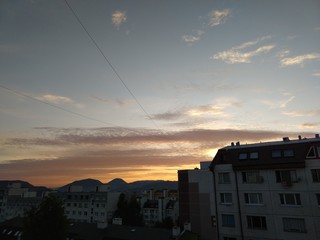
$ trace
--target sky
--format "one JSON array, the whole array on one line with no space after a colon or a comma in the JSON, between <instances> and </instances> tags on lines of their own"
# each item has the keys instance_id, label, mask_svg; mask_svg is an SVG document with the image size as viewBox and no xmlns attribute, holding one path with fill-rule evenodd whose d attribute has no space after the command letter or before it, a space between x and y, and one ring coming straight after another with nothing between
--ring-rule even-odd
<instances>
[{"instance_id":1,"label":"sky","mask_svg":"<svg viewBox=\"0 0 320 240\"><path fill-rule=\"evenodd\" d=\"M139 180L177 180L177 170L198 168L200 161L211 161L218 149L238 141L242 144L280 140L285 136L295 139L299 136L310 138L320 131L320 2L316 0L282 0L278 1L234 0L213 1L169 0L133 0L129 1L85 0L28 0L22 1L0 0L0 178L8 180L21 179L36 185L55 187L80 179L92 178L107 182L115 178L121 178L128 182Z\"/></svg>"}]
</instances>

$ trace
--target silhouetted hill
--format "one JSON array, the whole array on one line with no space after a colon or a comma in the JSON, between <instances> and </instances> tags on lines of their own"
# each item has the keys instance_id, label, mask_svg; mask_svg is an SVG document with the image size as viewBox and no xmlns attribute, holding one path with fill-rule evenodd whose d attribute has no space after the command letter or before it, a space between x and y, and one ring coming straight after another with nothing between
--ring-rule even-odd
<instances>
[{"instance_id":1,"label":"silhouetted hill","mask_svg":"<svg viewBox=\"0 0 320 240\"><path fill-rule=\"evenodd\" d=\"M137 181L130 183L125 182L122 178L116 178L111 181L107 183L110 187L111 191L130 192L139 192L152 189L160 190L167 189L177 190L178 189L178 185L177 181L150 180L142 181ZM89 192L91 191L95 191L96 186L103 184L101 181L93 179L83 179L85 180L81 180L75 181L59 188L57 190L61 192L65 192L68 191L69 186L75 185L77 186L81 186L83 187L83 191Z\"/></svg>"},{"instance_id":2,"label":"silhouetted hill","mask_svg":"<svg viewBox=\"0 0 320 240\"><path fill-rule=\"evenodd\" d=\"M168 189L177 190L178 186L178 185L177 181L172 181L154 180L136 181L131 183L127 183L123 180L118 178L106 183L110 186L112 191L136 192L139 192L152 189L159 189L157 190Z\"/></svg>"},{"instance_id":3,"label":"silhouetted hill","mask_svg":"<svg viewBox=\"0 0 320 240\"><path fill-rule=\"evenodd\" d=\"M33 185L25 181L17 180L0 180L0 188L5 188L9 186L7 185L11 185L13 183L21 183L21 187L24 188L30 188L34 187Z\"/></svg>"},{"instance_id":4,"label":"silhouetted hill","mask_svg":"<svg viewBox=\"0 0 320 240\"><path fill-rule=\"evenodd\" d=\"M57 189L57 190L61 192L65 192L68 191L68 188L73 185L76 186L81 186L83 187L83 191L87 192L94 191L95 191L96 187L97 186L102 184L102 182L98 180L94 179L84 179L82 180L78 180L63 186Z\"/></svg>"}]
</instances>

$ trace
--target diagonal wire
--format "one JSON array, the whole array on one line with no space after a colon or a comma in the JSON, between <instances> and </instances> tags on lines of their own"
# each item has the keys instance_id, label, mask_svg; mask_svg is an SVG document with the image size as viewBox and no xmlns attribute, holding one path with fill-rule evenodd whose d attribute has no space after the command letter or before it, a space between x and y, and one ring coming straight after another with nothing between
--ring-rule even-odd
<instances>
[{"instance_id":1,"label":"diagonal wire","mask_svg":"<svg viewBox=\"0 0 320 240\"><path fill-rule=\"evenodd\" d=\"M69 9L77 20L78 22L91 40L92 42L98 50L108 64L122 84L130 94L134 100L146 115L152 122L155 126L156 128L162 132L163 132L158 126L151 116L150 115L142 105L137 98L124 81L117 70L115 68L107 57L103 52L88 30L86 28L76 13L68 2L67 0L64 0Z\"/></svg>"},{"instance_id":2,"label":"diagonal wire","mask_svg":"<svg viewBox=\"0 0 320 240\"><path fill-rule=\"evenodd\" d=\"M121 127L114 124L90 117L67 109L56 105L42 100L32 96L25 94L9 88L5 86L1 85L0 84L0 88L4 89L10 92L20 96L34 100L39 102L45 104L63 111L80 117L90 120L105 124L111 125L117 127Z\"/></svg>"}]
</instances>

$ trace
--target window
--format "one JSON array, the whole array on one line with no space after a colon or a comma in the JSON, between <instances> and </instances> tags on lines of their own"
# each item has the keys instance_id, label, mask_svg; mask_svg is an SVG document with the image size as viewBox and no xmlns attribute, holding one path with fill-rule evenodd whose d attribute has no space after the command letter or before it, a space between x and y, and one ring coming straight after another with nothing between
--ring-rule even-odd
<instances>
[{"instance_id":1,"label":"window","mask_svg":"<svg viewBox=\"0 0 320 240\"><path fill-rule=\"evenodd\" d=\"M220 193L220 203L223 204L232 204L232 193Z\"/></svg>"},{"instance_id":2,"label":"window","mask_svg":"<svg viewBox=\"0 0 320 240\"><path fill-rule=\"evenodd\" d=\"M252 171L248 172L242 172L242 179L243 183L262 183L263 181L263 180L262 176L260 176L258 171Z\"/></svg>"},{"instance_id":3,"label":"window","mask_svg":"<svg viewBox=\"0 0 320 240\"><path fill-rule=\"evenodd\" d=\"M219 181L220 184L230 184L231 182L230 177L230 173L226 172L227 173L218 173Z\"/></svg>"},{"instance_id":4,"label":"window","mask_svg":"<svg viewBox=\"0 0 320 240\"><path fill-rule=\"evenodd\" d=\"M235 222L234 215L230 214L224 214L220 215L222 216L222 226L227 227L235 227Z\"/></svg>"},{"instance_id":5,"label":"window","mask_svg":"<svg viewBox=\"0 0 320 240\"><path fill-rule=\"evenodd\" d=\"M299 206L301 205L300 194L278 194L280 195L280 199L281 205L299 205Z\"/></svg>"},{"instance_id":6,"label":"window","mask_svg":"<svg viewBox=\"0 0 320 240\"><path fill-rule=\"evenodd\" d=\"M320 182L320 169L311 169L311 171L313 182Z\"/></svg>"},{"instance_id":7,"label":"window","mask_svg":"<svg viewBox=\"0 0 320 240\"><path fill-rule=\"evenodd\" d=\"M246 160L248 156L248 154L246 153L240 153L239 156L239 160Z\"/></svg>"},{"instance_id":8,"label":"window","mask_svg":"<svg viewBox=\"0 0 320 240\"><path fill-rule=\"evenodd\" d=\"M305 220L301 218L283 218L283 223L284 231L289 232L293 232L306 233L307 231L306 232Z\"/></svg>"},{"instance_id":9,"label":"window","mask_svg":"<svg viewBox=\"0 0 320 240\"><path fill-rule=\"evenodd\" d=\"M250 155L250 159L258 159L258 152L251 152Z\"/></svg>"},{"instance_id":10,"label":"window","mask_svg":"<svg viewBox=\"0 0 320 240\"><path fill-rule=\"evenodd\" d=\"M280 158L281 156L281 150L272 150L272 158Z\"/></svg>"},{"instance_id":11,"label":"window","mask_svg":"<svg viewBox=\"0 0 320 240\"><path fill-rule=\"evenodd\" d=\"M294 153L293 149L285 149L287 150L283 150L283 156L286 157L294 157Z\"/></svg>"},{"instance_id":12,"label":"window","mask_svg":"<svg viewBox=\"0 0 320 240\"><path fill-rule=\"evenodd\" d=\"M245 202L246 204L255 205L259 205L263 204L263 200L262 193L246 193L244 194L245 198Z\"/></svg>"},{"instance_id":13,"label":"window","mask_svg":"<svg viewBox=\"0 0 320 240\"><path fill-rule=\"evenodd\" d=\"M317 193L316 196L318 205L320 206L320 193Z\"/></svg>"},{"instance_id":14,"label":"window","mask_svg":"<svg viewBox=\"0 0 320 240\"><path fill-rule=\"evenodd\" d=\"M276 176L276 182L286 182L290 183L293 182L297 182L298 180L296 173L296 171L294 170L284 170L282 171L277 171L275 172Z\"/></svg>"},{"instance_id":15,"label":"window","mask_svg":"<svg viewBox=\"0 0 320 240\"><path fill-rule=\"evenodd\" d=\"M263 230L267 229L266 222L266 217L262 216L247 216L247 220L248 228L251 229L259 229Z\"/></svg>"},{"instance_id":16,"label":"window","mask_svg":"<svg viewBox=\"0 0 320 240\"><path fill-rule=\"evenodd\" d=\"M308 150L307 158L316 158L316 152L314 146L310 147L309 152Z\"/></svg>"}]
</instances>

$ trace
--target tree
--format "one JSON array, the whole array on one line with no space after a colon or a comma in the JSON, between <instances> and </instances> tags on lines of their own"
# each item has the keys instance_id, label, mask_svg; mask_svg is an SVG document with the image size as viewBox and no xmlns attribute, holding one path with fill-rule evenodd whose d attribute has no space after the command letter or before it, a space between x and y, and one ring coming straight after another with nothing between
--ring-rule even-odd
<instances>
[{"instance_id":1,"label":"tree","mask_svg":"<svg viewBox=\"0 0 320 240\"><path fill-rule=\"evenodd\" d=\"M126 225L141 226L143 225L143 221L142 216L140 212L141 210L135 194L131 195L129 202L126 198L126 195L122 193L119 197L118 203L117 206L118 207L115 213L115 217L120 217L123 219L123 223Z\"/></svg>"},{"instance_id":2,"label":"tree","mask_svg":"<svg viewBox=\"0 0 320 240\"><path fill-rule=\"evenodd\" d=\"M23 240L65 240L67 235L68 225L69 227L68 221L64 213L63 202L55 196L51 195L48 195L37 208L33 208L25 214L24 223Z\"/></svg>"}]
</instances>

